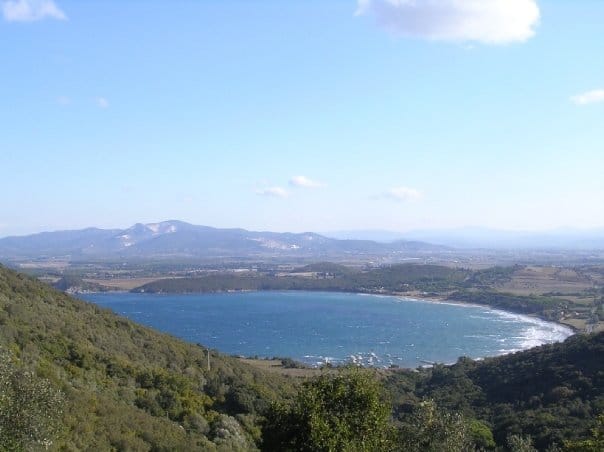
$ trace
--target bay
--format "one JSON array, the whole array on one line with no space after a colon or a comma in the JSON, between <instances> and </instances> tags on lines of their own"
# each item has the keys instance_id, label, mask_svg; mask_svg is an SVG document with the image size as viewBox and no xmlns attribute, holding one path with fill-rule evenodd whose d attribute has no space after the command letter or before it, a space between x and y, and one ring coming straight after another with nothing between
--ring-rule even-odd
<instances>
[{"instance_id":1,"label":"bay","mask_svg":"<svg viewBox=\"0 0 604 452\"><path fill-rule=\"evenodd\" d=\"M534 318L478 306L435 302L400 297L328 292L289 291L285 292L251 292L204 294L169 294L100 293L80 294L81 298L107 308L137 322L194 343L199 343L227 354L264 357L289 357L313 366L329 363L338 364L353 362L368 366L385 367L396 366L413 368L431 363L454 363L461 355L476 358L499 355L565 339L573 332L564 326Z\"/></svg>"}]
</instances>

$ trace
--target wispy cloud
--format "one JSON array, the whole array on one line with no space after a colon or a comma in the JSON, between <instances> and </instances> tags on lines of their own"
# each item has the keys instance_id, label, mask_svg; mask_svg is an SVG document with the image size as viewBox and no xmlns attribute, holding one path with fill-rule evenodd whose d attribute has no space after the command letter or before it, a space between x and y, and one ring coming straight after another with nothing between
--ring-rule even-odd
<instances>
[{"instance_id":1,"label":"wispy cloud","mask_svg":"<svg viewBox=\"0 0 604 452\"><path fill-rule=\"evenodd\" d=\"M55 4L53 0L6 0L1 3L2 14L5 20L11 22L31 22L46 19L67 20L66 14Z\"/></svg>"},{"instance_id":2,"label":"wispy cloud","mask_svg":"<svg viewBox=\"0 0 604 452\"><path fill-rule=\"evenodd\" d=\"M290 185L295 187L310 188L318 188L326 186L324 183L308 178L304 176L300 175L301 176L295 176L290 179L289 182Z\"/></svg>"},{"instance_id":3,"label":"wispy cloud","mask_svg":"<svg viewBox=\"0 0 604 452\"><path fill-rule=\"evenodd\" d=\"M571 97L570 100L577 105L585 105L595 103L604 102L604 89L596 89L590 91L579 94Z\"/></svg>"},{"instance_id":4,"label":"wispy cloud","mask_svg":"<svg viewBox=\"0 0 604 452\"><path fill-rule=\"evenodd\" d=\"M99 108L105 109L109 107L109 102L106 98L102 97L98 97L96 100L96 103Z\"/></svg>"},{"instance_id":5,"label":"wispy cloud","mask_svg":"<svg viewBox=\"0 0 604 452\"><path fill-rule=\"evenodd\" d=\"M276 186L274 187L269 187L261 189L256 190L256 194L261 196L274 197L285 198L289 196L289 193L285 189L281 187Z\"/></svg>"},{"instance_id":6,"label":"wispy cloud","mask_svg":"<svg viewBox=\"0 0 604 452\"><path fill-rule=\"evenodd\" d=\"M412 201L417 201L422 198L422 193L418 190L414 188L406 187L400 186L402 187L394 187L374 197L378 199L388 199L399 202Z\"/></svg>"},{"instance_id":7,"label":"wispy cloud","mask_svg":"<svg viewBox=\"0 0 604 452\"><path fill-rule=\"evenodd\" d=\"M373 15L380 26L395 34L441 41L478 42L493 44L525 41L533 36L540 17L540 12L536 0L358 0L357 15Z\"/></svg>"}]
</instances>

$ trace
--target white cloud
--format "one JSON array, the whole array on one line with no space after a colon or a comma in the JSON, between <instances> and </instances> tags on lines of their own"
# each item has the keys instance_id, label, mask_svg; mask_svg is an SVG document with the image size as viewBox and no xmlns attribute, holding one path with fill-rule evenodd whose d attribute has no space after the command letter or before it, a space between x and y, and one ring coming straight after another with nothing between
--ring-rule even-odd
<instances>
[{"instance_id":1,"label":"white cloud","mask_svg":"<svg viewBox=\"0 0 604 452\"><path fill-rule=\"evenodd\" d=\"M7 0L2 2L1 7L3 16L6 21L13 22L30 22L37 21L49 18L60 20L67 20L65 13L55 4L53 0Z\"/></svg>"},{"instance_id":2,"label":"white cloud","mask_svg":"<svg viewBox=\"0 0 604 452\"><path fill-rule=\"evenodd\" d=\"M106 98L102 97L98 97L96 100L97 105L100 109L101 108L105 109L109 107L109 102Z\"/></svg>"},{"instance_id":3,"label":"white cloud","mask_svg":"<svg viewBox=\"0 0 604 452\"><path fill-rule=\"evenodd\" d=\"M540 12L536 0L358 0L357 15L373 15L378 24L393 33L400 35L443 41L458 41L465 42L472 41L493 44L497 44L527 40L535 34L535 27L539 24Z\"/></svg>"},{"instance_id":4,"label":"white cloud","mask_svg":"<svg viewBox=\"0 0 604 452\"><path fill-rule=\"evenodd\" d=\"M322 182L316 181L300 175L301 176L295 176L290 179L289 184L296 187L311 188L319 188L325 186Z\"/></svg>"},{"instance_id":5,"label":"white cloud","mask_svg":"<svg viewBox=\"0 0 604 452\"><path fill-rule=\"evenodd\" d=\"M604 102L604 89L596 89L576 95L571 97L571 101L577 105L584 105L601 102Z\"/></svg>"},{"instance_id":6,"label":"white cloud","mask_svg":"<svg viewBox=\"0 0 604 452\"><path fill-rule=\"evenodd\" d=\"M256 191L257 196L258 195L270 197L274 197L285 198L289 196L289 194L284 188L280 187L269 187L261 189L260 189Z\"/></svg>"},{"instance_id":7,"label":"white cloud","mask_svg":"<svg viewBox=\"0 0 604 452\"><path fill-rule=\"evenodd\" d=\"M422 195L420 191L414 188L404 187L394 187L389 190L376 197L381 198L388 199L400 202L407 201L416 201L421 199Z\"/></svg>"}]
</instances>

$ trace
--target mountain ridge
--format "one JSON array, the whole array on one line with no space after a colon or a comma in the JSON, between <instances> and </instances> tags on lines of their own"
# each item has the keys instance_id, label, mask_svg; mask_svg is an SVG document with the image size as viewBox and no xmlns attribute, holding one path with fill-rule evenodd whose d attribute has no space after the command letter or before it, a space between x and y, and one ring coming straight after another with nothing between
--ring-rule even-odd
<instances>
[{"instance_id":1,"label":"mountain ridge","mask_svg":"<svg viewBox=\"0 0 604 452\"><path fill-rule=\"evenodd\" d=\"M313 232L294 233L286 232L252 231L239 228L225 229L196 225L176 220L169 220L155 223L138 223L126 229L108 229L90 228L68 231L45 232L23 236L13 236L0 239L0 258L67 257L74 260L80 259L117 257L123 258L176 257L240 257L269 255L284 256L325 256L359 254L373 254L380 255L393 253L442 251L447 248L418 241L399 241L388 244L365 240L342 240L330 238Z\"/></svg>"}]
</instances>

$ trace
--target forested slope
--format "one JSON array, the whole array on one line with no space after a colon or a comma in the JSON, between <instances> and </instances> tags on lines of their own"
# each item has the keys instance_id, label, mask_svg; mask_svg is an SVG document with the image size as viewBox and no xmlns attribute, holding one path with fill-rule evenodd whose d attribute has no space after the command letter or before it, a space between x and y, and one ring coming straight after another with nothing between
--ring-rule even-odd
<instances>
[{"instance_id":1,"label":"forested slope","mask_svg":"<svg viewBox=\"0 0 604 452\"><path fill-rule=\"evenodd\" d=\"M253 450L259 438L258 415L271 401L291 391L291 385L278 375L267 375L236 360L213 352L211 356L211 370L207 371L207 356L204 349L143 327L96 306L72 298L28 277L0 267L0 346L14 372L33 372L36 379L50 381L50 386L61 393L64 402L53 409L53 417L59 417L61 429L53 440L53 447L69 450L214 450Z\"/></svg>"},{"instance_id":2,"label":"forested slope","mask_svg":"<svg viewBox=\"0 0 604 452\"><path fill-rule=\"evenodd\" d=\"M512 434L530 435L539 449L544 450L553 444L561 445L566 440L588 437L596 422L597 416L604 413L604 332L597 335L579 335L571 337L563 343L546 345L510 355L477 361L462 358L453 366L438 365L420 375L410 375L406 372L394 373L386 380L386 385L393 394L395 411L401 416L421 399L434 399L441 408L462 413L465 417L479 419L491 427L497 444L504 445L508 436Z\"/></svg>"}]
</instances>

